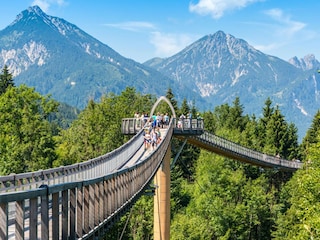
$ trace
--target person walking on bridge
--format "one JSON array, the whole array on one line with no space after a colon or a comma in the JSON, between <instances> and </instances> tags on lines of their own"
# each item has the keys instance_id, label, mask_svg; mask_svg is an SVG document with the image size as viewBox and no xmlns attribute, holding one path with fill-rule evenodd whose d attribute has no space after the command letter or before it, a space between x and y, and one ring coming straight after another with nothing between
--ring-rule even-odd
<instances>
[{"instance_id":1,"label":"person walking on bridge","mask_svg":"<svg viewBox=\"0 0 320 240\"><path fill-rule=\"evenodd\" d=\"M154 149L157 145L158 139L158 135L156 131L155 132L155 128L153 128L151 132L151 144L153 148Z\"/></svg>"}]
</instances>

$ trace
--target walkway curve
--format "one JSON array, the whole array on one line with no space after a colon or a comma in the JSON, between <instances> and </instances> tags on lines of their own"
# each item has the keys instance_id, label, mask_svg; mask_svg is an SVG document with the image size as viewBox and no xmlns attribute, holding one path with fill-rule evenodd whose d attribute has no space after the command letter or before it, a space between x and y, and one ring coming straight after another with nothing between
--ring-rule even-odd
<instances>
[{"instance_id":1,"label":"walkway curve","mask_svg":"<svg viewBox=\"0 0 320 240\"><path fill-rule=\"evenodd\" d=\"M164 96L160 96L162 97L159 97L154 105L153 105L150 115L151 116L153 115L156 108L163 99L169 106L172 112L174 120L175 118L176 120L176 114L173 106L168 98Z\"/></svg>"}]
</instances>

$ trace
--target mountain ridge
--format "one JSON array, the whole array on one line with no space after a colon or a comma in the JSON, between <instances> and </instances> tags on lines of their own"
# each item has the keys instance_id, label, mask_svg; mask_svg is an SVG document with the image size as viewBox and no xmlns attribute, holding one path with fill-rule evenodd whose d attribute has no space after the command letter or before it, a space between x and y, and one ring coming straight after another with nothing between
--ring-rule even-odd
<instances>
[{"instance_id":1,"label":"mountain ridge","mask_svg":"<svg viewBox=\"0 0 320 240\"><path fill-rule=\"evenodd\" d=\"M171 79L164 76L154 69L122 56L111 48L84 32L75 25L59 18L46 15L39 7L33 6L19 14L14 22L0 32L0 43L2 59L0 59L0 63L7 64L14 76L17 84L24 83L33 87L42 94L52 94L53 97L58 100L80 108L84 108L90 99L98 101L102 95L112 92L118 94L128 86L136 87L136 90L142 93L147 93L151 92L159 95L163 95L171 84ZM157 79L161 79L162 84L158 86ZM137 78L140 84L136 86Z\"/></svg>"},{"instance_id":2,"label":"mountain ridge","mask_svg":"<svg viewBox=\"0 0 320 240\"><path fill-rule=\"evenodd\" d=\"M35 88L42 94L50 94L57 100L79 108L84 108L90 99L99 101L102 95L113 93L118 94L129 86L133 87L139 92L145 94L165 95L166 91L170 87L178 100L187 99L190 103L194 102L200 110L212 110L216 106L227 103L231 104L236 97L240 97L240 101L246 113L256 115L260 114L266 100L269 96L274 104L279 106L287 120L296 124L301 135L306 132L316 111L319 100L319 76L315 74L315 69L319 68L319 62L312 53L301 59L294 57L286 61L275 56L267 55L248 44L245 40L237 38L220 30L215 33L204 36L169 58L153 58L142 64L122 56L111 48L64 19L47 15L38 7L34 6L22 11L10 25L0 32L0 64L7 64L15 77L15 81L18 85L23 83Z\"/></svg>"},{"instance_id":3,"label":"mountain ridge","mask_svg":"<svg viewBox=\"0 0 320 240\"><path fill-rule=\"evenodd\" d=\"M190 87L194 93L199 92L204 99L213 106L227 103L231 104L236 97L240 97L240 101L244 104L246 113L260 113L268 96L274 105L278 105L283 113L289 121L294 123L300 129L300 135L307 130L305 123L311 124L311 120L318 109L315 104L311 104L311 102L319 102L318 98L320 77L316 75L316 69L320 65L313 55L309 55L302 59L289 62L276 57L265 54L260 51L255 49L242 39L238 39L231 35L218 30L215 34L210 34L203 37L188 46L178 53L166 59L156 59L145 62L145 64L156 69L169 77L174 79L179 82L182 78L184 83Z\"/></svg>"}]
</instances>

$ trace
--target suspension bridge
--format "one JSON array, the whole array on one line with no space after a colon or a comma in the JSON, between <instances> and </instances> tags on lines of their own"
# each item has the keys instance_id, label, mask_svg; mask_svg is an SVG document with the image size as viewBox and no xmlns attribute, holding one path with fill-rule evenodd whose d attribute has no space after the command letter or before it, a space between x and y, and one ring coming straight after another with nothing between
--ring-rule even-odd
<instances>
[{"instance_id":1,"label":"suspension bridge","mask_svg":"<svg viewBox=\"0 0 320 240\"><path fill-rule=\"evenodd\" d=\"M293 172L302 167L302 163L283 159L249 149L208 132L204 130L204 123L202 119L185 119L178 125L177 117L169 100L161 96L154 105L151 111L150 117L161 101L165 101L171 109L172 115L169 125L161 130L162 140L155 149L150 148L146 150L144 146L144 124L140 119L130 118L122 120L122 133L132 135L131 139L125 144L111 152L88 161L67 166L33 172L0 177L0 239L97 239L102 238L112 225L120 219L146 191L150 191L150 185L154 186L154 240L170 239L170 183L171 141L173 137L180 139L184 144L188 143L229 158L265 168L275 168L281 171Z\"/></svg>"}]
</instances>

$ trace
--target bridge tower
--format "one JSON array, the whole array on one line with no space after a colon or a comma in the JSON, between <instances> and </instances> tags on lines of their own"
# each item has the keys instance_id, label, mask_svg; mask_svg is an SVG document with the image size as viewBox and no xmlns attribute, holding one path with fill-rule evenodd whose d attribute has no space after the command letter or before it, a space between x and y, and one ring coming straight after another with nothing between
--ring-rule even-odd
<instances>
[{"instance_id":1,"label":"bridge tower","mask_svg":"<svg viewBox=\"0 0 320 240\"><path fill-rule=\"evenodd\" d=\"M154 201L154 240L170 240L170 168L171 150L171 146L169 145L164 159L161 166L158 171L154 179L155 186L156 186L155 190Z\"/></svg>"},{"instance_id":2,"label":"bridge tower","mask_svg":"<svg viewBox=\"0 0 320 240\"><path fill-rule=\"evenodd\" d=\"M161 166L156 174L154 178L154 183L156 187L155 189L154 202L154 240L170 240L170 175L171 145L169 145L164 159ZM172 112L173 119L176 119L176 115L173 107L170 101L166 97L162 96L156 101L151 111L150 116L152 116L155 110L158 105L162 100L166 102L169 106Z\"/></svg>"}]
</instances>

